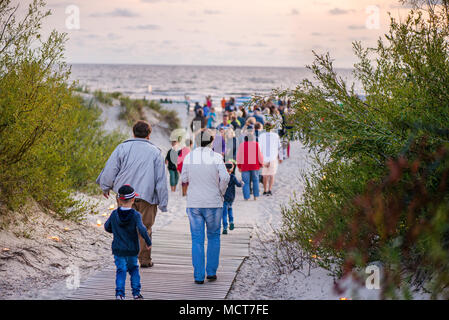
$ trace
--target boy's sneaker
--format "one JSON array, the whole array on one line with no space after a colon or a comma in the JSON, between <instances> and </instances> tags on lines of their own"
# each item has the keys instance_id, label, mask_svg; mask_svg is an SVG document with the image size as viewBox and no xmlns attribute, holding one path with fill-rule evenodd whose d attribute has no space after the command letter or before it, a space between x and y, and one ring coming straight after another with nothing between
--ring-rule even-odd
<instances>
[{"instance_id":1,"label":"boy's sneaker","mask_svg":"<svg viewBox=\"0 0 449 320\"><path fill-rule=\"evenodd\" d=\"M217 276L215 275L213 276L207 276L207 279L211 282L216 281L217 280Z\"/></svg>"},{"instance_id":2,"label":"boy's sneaker","mask_svg":"<svg viewBox=\"0 0 449 320\"><path fill-rule=\"evenodd\" d=\"M195 280L195 283L199 285L204 284L204 279L203 281Z\"/></svg>"},{"instance_id":3,"label":"boy's sneaker","mask_svg":"<svg viewBox=\"0 0 449 320\"><path fill-rule=\"evenodd\" d=\"M116 298L116 300L125 300L125 297L121 295L117 295Z\"/></svg>"},{"instance_id":4,"label":"boy's sneaker","mask_svg":"<svg viewBox=\"0 0 449 320\"><path fill-rule=\"evenodd\" d=\"M268 192L263 192L264 197L265 196L268 195Z\"/></svg>"},{"instance_id":5,"label":"boy's sneaker","mask_svg":"<svg viewBox=\"0 0 449 320\"><path fill-rule=\"evenodd\" d=\"M227 235L228 233L226 229L224 229L222 233L222 234Z\"/></svg>"},{"instance_id":6,"label":"boy's sneaker","mask_svg":"<svg viewBox=\"0 0 449 320\"><path fill-rule=\"evenodd\" d=\"M271 191L268 191L267 194L268 196L272 196L273 195Z\"/></svg>"},{"instance_id":7,"label":"boy's sneaker","mask_svg":"<svg viewBox=\"0 0 449 320\"><path fill-rule=\"evenodd\" d=\"M134 295L134 300L144 300L144 297L140 294L135 296Z\"/></svg>"},{"instance_id":8,"label":"boy's sneaker","mask_svg":"<svg viewBox=\"0 0 449 320\"><path fill-rule=\"evenodd\" d=\"M230 230L234 230L234 223L230 223Z\"/></svg>"}]
</instances>

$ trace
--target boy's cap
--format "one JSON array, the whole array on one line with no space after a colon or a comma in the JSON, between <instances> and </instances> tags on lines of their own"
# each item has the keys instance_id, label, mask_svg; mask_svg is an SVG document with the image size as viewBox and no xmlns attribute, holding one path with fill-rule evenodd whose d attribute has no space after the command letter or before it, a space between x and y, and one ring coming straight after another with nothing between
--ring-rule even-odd
<instances>
[{"instance_id":1,"label":"boy's cap","mask_svg":"<svg viewBox=\"0 0 449 320\"><path fill-rule=\"evenodd\" d=\"M226 168L229 170L233 169L234 165L232 162L228 162L226 163L225 164Z\"/></svg>"},{"instance_id":2,"label":"boy's cap","mask_svg":"<svg viewBox=\"0 0 449 320\"><path fill-rule=\"evenodd\" d=\"M134 189L129 185L123 185L118 191L118 196L120 200L129 200L134 198L137 196L139 196L139 194L135 193Z\"/></svg>"}]
</instances>

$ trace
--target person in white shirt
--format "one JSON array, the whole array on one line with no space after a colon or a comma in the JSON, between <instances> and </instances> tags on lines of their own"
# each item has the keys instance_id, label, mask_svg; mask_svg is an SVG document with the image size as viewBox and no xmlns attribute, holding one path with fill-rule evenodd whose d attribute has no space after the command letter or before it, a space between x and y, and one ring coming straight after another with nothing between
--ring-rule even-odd
<instances>
[{"instance_id":1,"label":"person in white shirt","mask_svg":"<svg viewBox=\"0 0 449 320\"><path fill-rule=\"evenodd\" d=\"M192 261L194 269L194 279L196 284L203 284L206 276L209 281L215 281L217 277L216 273L219 266L221 222L223 209L223 198L227 188L230 178L223 160L223 156L213 151L211 147L214 137L210 130L204 130L197 136L200 140L197 144L199 146L188 154L184 159L181 177L182 183L188 183L187 196L187 213L189 217L192 241ZM207 248L207 266L205 263L205 251L204 247L205 237L205 226L206 224L208 241Z\"/></svg>"},{"instance_id":2,"label":"person in white shirt","mask_svg":"<svg viewBox=\"0 0 449 320\"><path fill-rule=\"evenodd\" d=\"M265 129L266 131L259 136L258 141L260 146L264 161L262 172L264 191L263 195L267 195L268 196L272 195L272 187L273 187L278 166L278 163L282 163L283 159L283 151L282 146L279 135L273 130L274 126L270 121L265 124Z\"/></svg>"}]
</instances>

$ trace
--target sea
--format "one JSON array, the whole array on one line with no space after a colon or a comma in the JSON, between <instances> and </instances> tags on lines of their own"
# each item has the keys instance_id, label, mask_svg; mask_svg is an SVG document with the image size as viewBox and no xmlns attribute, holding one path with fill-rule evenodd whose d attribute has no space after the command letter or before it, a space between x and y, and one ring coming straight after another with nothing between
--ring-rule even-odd
<instances>
[{"instance_id":1,"label":"sea","mask_svg":"<svg viewBox=\"0 0 449 320\"><path fill-rule=\"evenodd\" d=\"M313 76L309 69L303 68L275 67L242 67L216 66L140 65L72 64L71 80L77 81L80 86L86 87L92 91L98 89L107 92L117 91L134 98L146 98L152 100L166 99L175 102L184 102L186 95L193 102L204 102L206 96L211 96L214 101L220 101L224 96L227 100L231 97L249 97L255 95L269 95L273 89L293 89L305 78L313 80ZM337 73L346 81L353 81L352 69L338 69Z\"/></svg>"}]
</instances>

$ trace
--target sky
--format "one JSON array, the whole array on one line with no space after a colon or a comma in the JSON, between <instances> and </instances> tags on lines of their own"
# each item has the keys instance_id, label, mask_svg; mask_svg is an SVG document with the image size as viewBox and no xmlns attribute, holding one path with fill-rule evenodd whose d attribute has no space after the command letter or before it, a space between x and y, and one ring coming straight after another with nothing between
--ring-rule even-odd
<instances>
[{"instance_id":1,"label":"sky","mask_svg":"<svg viewBox=\"0 0 449 320\"><path fill-rule=\"evenodd\" d=\"M53 12L43 25L43 33L47 34L53 29L67 33L69 39L66 46L66 60L71 63L198 65L266 66L302 67L313 62L312 49L319 53L330 53L337 67L351 67L355 61L352 51L352 41L361 41L366 46L373 46L379 37L384 35L388 29L389 13L396 17L406 17L406 12L396 0L171 0L47 0L47 6ZM23 10L27 1L20 0Z\"/></svg>"}]
</instances>

